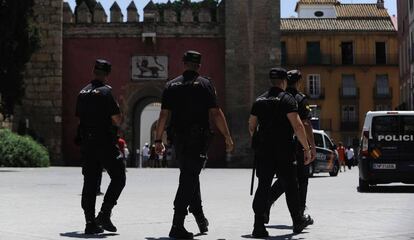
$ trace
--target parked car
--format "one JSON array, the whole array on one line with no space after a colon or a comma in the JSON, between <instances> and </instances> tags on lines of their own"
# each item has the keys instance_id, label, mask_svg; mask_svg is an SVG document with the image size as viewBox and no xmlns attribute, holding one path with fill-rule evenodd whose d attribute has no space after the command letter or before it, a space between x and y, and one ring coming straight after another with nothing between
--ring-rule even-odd
<instances>
[{"instance_id":1,"label":"parked car","mask_svg":"<svg viewBox=\"0 0 414 240\"><path fill-rule=\"evenodd\" d=\"M317 155L315 160L310 166L309 171L309 175L312 176L316 173L328 173L332 176L337 176L339 171L339 165L338 154L336 150L336 146L326 132L322 130L313 130L314 137L315 141Z\"/></svg>"},{"instance_id":2,"label":"parked car","mask_svg":"<svg viewBox=\"0 0 414 240\"><path fill-rule=\"evenodd\" d=\"M398 182L410 184L414 184L414 111L393 111L387 112L381 111L367 112L361 136L360 150L359 157L359 185L358 190L362 192L369 190L370 185L382 184Z\"/></svg>"}]
</instances>

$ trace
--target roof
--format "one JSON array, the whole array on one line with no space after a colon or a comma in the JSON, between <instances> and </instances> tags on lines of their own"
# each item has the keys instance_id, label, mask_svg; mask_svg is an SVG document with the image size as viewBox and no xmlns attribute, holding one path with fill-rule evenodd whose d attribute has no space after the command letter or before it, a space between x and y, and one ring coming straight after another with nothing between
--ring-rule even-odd
<instances>
[{"instance_id":1,"label":"roof","mask_svg":"<svg viewBox=\"0 0 414 240\"><path fill-rule=\"evenodd\" d=\"M358 31L373 32L395 32L396 30L390 18L374 19L332 19L328 18L322 19L311 18L313 19L299 18L289 18L281 19L281 30L285 32L289 32L318 31L327 31L350 32Z\"/></svg>"},{"instance_id":2,"label":"roof","mask_svg":"<svg viewBox=\"0 0 414 240\"><path fill-rule=\"evenodd\" d=\"M339 4L335 6L335 8L337 13L337 17L340 18L389 18L389 13L388 15L387 9L383 8L379 8L378 9L377 4Z\"/></svg>"},{"instance_id":3,"label":"roof","mask_svg":"<svg viewBox=\"0 0 414 240\"><path fill-rule=\"evenodd\" d=\"M337 0L299 0L296 5L295 10L296 12L300 4L321 4L325 5L330 4L339 4L341 3Z\"/></svg>"}]
</instances>

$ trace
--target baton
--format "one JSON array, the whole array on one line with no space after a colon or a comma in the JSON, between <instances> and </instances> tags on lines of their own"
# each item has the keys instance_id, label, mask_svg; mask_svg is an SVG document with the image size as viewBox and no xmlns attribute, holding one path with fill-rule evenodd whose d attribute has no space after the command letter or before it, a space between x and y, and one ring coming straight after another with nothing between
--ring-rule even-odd
<instances>
[{"instance_id":1,"label":"baton","mask_svg":"<svg viewBox=\"0 0 414 240\"><path fill-rule=\"evenodd\" d=\"M253 194L254 187L255 175L256 168L257 167L253 166L252 173L251 181L250 196L254 195Z\"/></svg>"}]
</instances>

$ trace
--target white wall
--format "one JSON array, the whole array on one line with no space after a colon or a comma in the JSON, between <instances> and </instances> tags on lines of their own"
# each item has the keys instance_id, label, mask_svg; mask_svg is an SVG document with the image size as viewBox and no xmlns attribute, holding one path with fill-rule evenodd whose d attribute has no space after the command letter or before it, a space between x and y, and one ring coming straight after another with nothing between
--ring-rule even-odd
<instances>
[{"instance_id":1,"label":"white wall","mask_svg":"<svg viewBox=\"0 0 414 240\"><path fill-rule=\"evenodd\" d=\"M161 110L161 106L160 103L153 103L145 107L141 114L141 123L140 130L141 128L140 134L141 132L140 141L140 148L141 150L145 143L150 143L151 145L151 128L155 121L157 121Z\"/></svg>"},{"instance_id":2,"label":"white wall","mask_svg":"<svg viewBox=\"0 0 414 240\"><path fill-rule=\"evenodd\" d=\"M298 17L301 18L319 18L315 16L315 12L317 11L321 11L324 13L323 17L319 17L322 18L336 18L336 11L334 5L316 5L314 4L308 5L300 4L298 10Z\"/></svg>"}]
</instances>

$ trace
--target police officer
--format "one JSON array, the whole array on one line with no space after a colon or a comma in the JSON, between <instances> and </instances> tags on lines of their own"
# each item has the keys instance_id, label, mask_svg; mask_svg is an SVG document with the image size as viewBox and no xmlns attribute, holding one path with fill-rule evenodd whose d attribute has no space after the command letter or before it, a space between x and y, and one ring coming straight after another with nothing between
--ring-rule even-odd
<instances>
[{"instance_id":1,"label":"police officer","mask_svg":"<svg viewBox=\"0 0 414 240\"><path fill-rule=\"evenodd\" d=\"M313 130L311 122L310 107L305 94L298 91L299 86L302 76L300 70L292 70L288 72L288 87L285 91L293 95L298 103L298 113L303 124L306 132L307 140L311 148L311 162L315 159L316 155L315 140L314 142ZM300 207L301 214L303 215L306 207L306 200L308 184L309 172L309 166L310 162L303 162L304 157L302 145L296 140L296 144L295 155L297 163L297 176L299 185ZM269 203L267 211L267 217L265 222L268 223L269 221L269 217L270 209L272 205L285 191L285 190L280 180L277 180L272 186L270 196ZM314 220L308 215L306 216L312 224Z\"/></svg>"},{"instance_id":2,"label":"police officer","mask_svg":"<svg viewBox=\"0 0 414 240\"><path fill-rule=\"evenodd\" d=\"M162 96L162 108L158 122L156 133L156 150L158 154L165 150L162 140L163 133L166 125L167 119L171 117L168 128L168 136L171 140L176 152L176 157L180 167L180 172L179 185L174 202L174 213L173 224L169 236L178 239L193 239L193 234L187 231L184 227L184 219L188 213L187 208L193 214L197 223L201 233L207 232L209 223L204 214L202 206L200 188L199 175L207 158L208 141L211 133L209 123L209 118L214 123L225 138L226 148L227 153L233 150L233 142L229 132L223 112L217 105L216 92L211 82L206 78L200 76L198 72L201 65L201 54L195 51L188 51L184 54L183 61L186 69L182 75L167 83Z\"/></svg>"},{"instance_id":3,"label":"police officer","mask_svg":"<svg viewBox=\"0 0 414 240\"><path fill-rule=\"evenodd\" d=\"M117 229L112 223L110 219L112 209L116 204L119 197L125 185L126 180L124 163L116 159L118 152L116 147L117 141L116 137L118 128L121 123L121 115L119 107L111 92L111 87L105 84L111 71L111 64L105 60L96 60L94 71L94 79L85 87L80 92L77 100L76 111L76 115L79 119L78 135L77 139L80 144L83 164L82 173L84 177L84 181L81 204L85 214L86 222L85 234L94 234L101 233L105 230L116 233ZM112 179L105 195L101 210L95 220L95 214L96 192L103 167Z\"/></svg>"},{"instance_id":4,"label":"police officer","mask_svg":"<svg viewBox=\"0 0 414 240\"><path fill-rule=\"evenodd\" d=\"M274 68L270 70L269 76L272 86L269 90L256 99L255 103L253 104L249 121L249 132L253 136L258 183L258 187L253 202L253 208L255 215L253 237L261 238L268 237L268 233L264 225L267 205L271 186L274 175L276 174L285 187L288 206L293 222L293 231L298 234L309 224L308 220L302 215L299 206L299 196L296 175L296 167L294 159L294 149L293 134L295 133L299 140L303 145L304 158L307 160L311 158L310 149L307 143L304 127L299 117L297 103L294 97L285 91L287 84L287 73L285 69L279 68Z\"/></svg>"}]
</instances>

